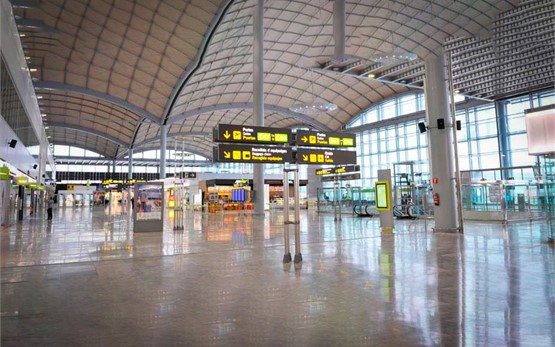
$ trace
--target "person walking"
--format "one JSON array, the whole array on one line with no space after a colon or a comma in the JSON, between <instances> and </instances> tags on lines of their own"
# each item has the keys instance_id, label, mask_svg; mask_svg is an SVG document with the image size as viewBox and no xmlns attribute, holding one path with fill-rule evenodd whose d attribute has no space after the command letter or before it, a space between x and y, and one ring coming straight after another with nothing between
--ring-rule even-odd
<instances>
[{"instance_id":1,"label":"person walking","mask_svg":"<svg viewBox=\"0 0 555 347\"><path fill-rule=\"evenodd\" d=\"M53 198L54 197L50 196L48 201L47 202L47 216L48 214L47 220L52 220L52 213L54 202Z\"/></svg>"}]
</instances>

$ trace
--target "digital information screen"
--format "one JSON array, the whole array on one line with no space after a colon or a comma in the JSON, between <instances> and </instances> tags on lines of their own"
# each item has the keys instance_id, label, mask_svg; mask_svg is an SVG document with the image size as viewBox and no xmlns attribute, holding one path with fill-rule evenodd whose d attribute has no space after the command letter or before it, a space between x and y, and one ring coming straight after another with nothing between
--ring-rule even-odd
<instances>
[{"instance_id":1,"label":"digital information screen","mask_svg":"<svg viewBox=\"0 0 555 347\"><path fill-rule=\"evenodd\" d=\"M389 181L375 181L375 190L376 210L382 210L386 211L391 209L390 202L390 196Z\"/></svg>"}]
</instances>

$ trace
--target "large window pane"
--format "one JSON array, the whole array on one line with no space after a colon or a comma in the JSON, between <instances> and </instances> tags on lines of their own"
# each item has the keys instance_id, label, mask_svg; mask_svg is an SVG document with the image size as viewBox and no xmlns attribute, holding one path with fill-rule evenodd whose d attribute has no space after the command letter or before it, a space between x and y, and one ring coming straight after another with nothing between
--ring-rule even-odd
<instances>
[{"instance_id":1,"label":"large window pane","mask_svg":"<svg viewBox=\"0 0 555 347\"><path fill-rule=\"evenodd\" d=\"M70 150L70 156L77 157L83 157L85 154L85 150L77 147L71 147Z\"/></svg>"},{"instance_id":2,"label":"large window pane","mask_svg":"<svg viewBox=\"0 0 555 347\"><path fill-rule=\"evenodd\" d=\"M406 95L400 98L399 104L400 108L400 115L402 115L417 112L416 95L414 94L409 94L411 95Z\"/></svg>"},{"instance_id":3,"label":"large window pane","mask_svg":"<svg viewBox=\"0 0 555 347\"><path fill-rule=\"evenodd\" d=\"M69 156L70 148L69 146L61 145L55 145L54 148L54 156Z\"/></svg>"},{"instance_id":4,"label":"large window pane","mask_svg":"<svg viewBox=\"0 0 555 347\"><path fill-rule=\"evenodd\" d=\"M495 168L499 168L499 156L498 153L482 155L480 155L480 164L481 164L480 168L483 169Z\"/></svg>"},{"instance_id":5,"label":"large window pane","mask_svg":"<svg viewBox=\"0 0 555 347\"><path fill-rule=\"evenodd\" d=\"M528 147L527 140L527 136L524 132L524 134L513 135L509 137L510 145L511 150L513 151L521 149L527 149Z\"/></svg>"},{"instance_id":6,"label":"large window pane","mask_svg":"<svg viewBox=\"0 0 555 347\"><path fill-rule=\"evenodd\" d=\"M393 118L397 116L396 108L396 104L395 100L391 100L386 102L381 105L381 119L386 119Z\"/></svg>"},{"instance_id":7,"label":"large window pane","mask_svg":"<svg viewBox=\"0 0 555 347\"><path fill-rule=\"evenodd\" d=\"M496 136L495 138L491 138L479 140L478 143L480 153L490 153L494 152L497 153L499 152L498 147L498 141Z\"/></svg>"},{"instance_id":8,"label":"large window pane","mask_svg":"<svg viewBox=\"0 0 555 347\"><path fill-rule=\"evenodd\" d=\"M519 166L534 165L535 161L535 157L533 156L528 155L527 149L522 151L512 151L511 155L512 157L512 165L515 166Z\"/></svg>"},{"instance_id":9,"label":"large window pane","mask_svg":"<svg viewBox=\"0 0 555 347\"><path fill-rule=\"evenodd\" d=\"M365 123L372 123L378 121L378 115L377 108L373 108L369 110L368 110L365 115Z\"/></svg>"}]
</instances>

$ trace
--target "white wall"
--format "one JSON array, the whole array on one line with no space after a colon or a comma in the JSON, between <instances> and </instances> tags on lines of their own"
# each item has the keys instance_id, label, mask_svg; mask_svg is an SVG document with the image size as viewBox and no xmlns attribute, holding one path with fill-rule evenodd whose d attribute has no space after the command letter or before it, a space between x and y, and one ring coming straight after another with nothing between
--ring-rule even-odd
<instances>
[{"instance_id":1,"label":"white wall","mask_svg":"<svg viewBox=\"0 0 555 347\"><path fill-rule=\"evenodd\" d=\"M39 173L38 166L37 169L33 169L33 164L38 164L38 160L33 157L19 139L2 117L0 117L0 158L26 174L29 170L29 175L34 178L38 177ZM14 148L9 147L8 142L13 139L17 139L18 141L16 147Z\"/></svg>"},{"instance_id":2,"label":"white wall","mask_svg":"<svg viewBox=\"0 0 555 347\"><path fill-rule=\"evenodd\" d=\"M4 131L9 127L5 121L0 125L0 157L25 173L29 170L29 163L32 171L32 164L37 163L39 166L35 173L30 175L33 177L37 176L42 179L42 175L45 171L47 159L54 166L53 160L47 156L48 140L44 128L40 111L31 78L27 66L13 14L12 8L8 0L0 0L0 51L28 117L32 127L41 146L41 158L37 161L28 159L30 155L22 145L20 140L14 136L13 131ZM7 146L7 142L13 138L18 139L18 144L16 148L12 149Z\"/></svg>"}]
</instances>

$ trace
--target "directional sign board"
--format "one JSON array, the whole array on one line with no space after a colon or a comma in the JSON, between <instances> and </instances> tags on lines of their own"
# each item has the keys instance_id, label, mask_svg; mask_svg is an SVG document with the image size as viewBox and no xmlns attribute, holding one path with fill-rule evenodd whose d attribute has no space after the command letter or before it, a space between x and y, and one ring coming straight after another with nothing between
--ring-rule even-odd
<instances>
[{"instance_id":1,"label":"directional sign board","mask_svg":"<svg viewBox=\"0 0 555 347\"><path fill-rule=\"evenodd\" d=\"M0 180L10 180L10 171L8 167L0 167Z\"/></svg>"},{"instance_id":2,"label":"directional sign board","mask_svg":"<svg viewBox=\"0 0 555 347\"><path fill-rule=\"evenodd\" d=\"M315 170L316 175L326 175L339 174L351 172L355 172L360 171L360 165L352 165L348 166L342 166L333 168L319 169Z\"/></svg>"},{"instance_id":3,"label":"directional sign board","mask_svg":"<svg viewBox=\"0 0 555 347\"><path fill-rule=\"evenodd\" d=\"M329 150L319 149L297 148L297 163L302 164L324 164L341 165L356 164L356 151L349 151Z\"/></svg>"},{"instance_id":4,"label":"directional sign board","mask_svg":"<svg viewBox=\"0 0 555 347\"><path fill-rule=\"evenodd\" d=\"M322 182L329 182L333 181L337 178L339 181L356 180L361 178L361 177L360 173L354 173L345 175L337 176L328 176L322 177Z\"/></svg>"},{"instance_id":5,"label":"directional sign board","mask_svg":"<svg viewBox=\"0 0 555 347\"><path fill-rule=\"evenodd\" d=\"M336 148L349 147L356 147L356 134L333 132L323 132L315 131L297 130L296 135L296 142L298 146L332 147Z\"/></svg>"},{"instance_id":6,"label":"directional sign board","mask_svg":"<svg viewBox=\"0 0 555 347\"><path fill-rule=\"evenodd\" d=\"M289 147L275 147L255 145L244 145L220 144L215 149L214 160L218 162L256 163L289 163L294 162L292 149Z\"/></svg>"},{"instance_id":7,"label":"directional sign board","mask_svg":"<svg viewBox=\"0 0 555 347\"><path fill-rule=\"evenodd\" d=\"M292 133L290 129L263 127L248 126L224 124L219 124L218 127L214 128L213 139L216 142L243 143L255 143L278 144L287 144L292 143Z\"/></svg>"},{"instance_id":8,"label":"directional sign board","mask_svg":"<svg viewBox=\"0 0 555 347\"><path fill-rule=\"evenodd\" d=\"M16 184L19 185L27 185L28 183L28 177L22 176L20 177L16 177Z\"/></svg>"}]
</instances>

